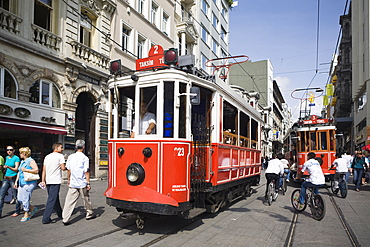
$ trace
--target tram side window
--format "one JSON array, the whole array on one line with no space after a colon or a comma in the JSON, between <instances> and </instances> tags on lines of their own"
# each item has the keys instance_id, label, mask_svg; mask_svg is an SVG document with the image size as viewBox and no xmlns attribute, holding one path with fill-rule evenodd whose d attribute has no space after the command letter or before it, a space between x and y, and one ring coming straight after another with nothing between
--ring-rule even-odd
<instances>
[{"instance_id":1,"label":"tram side window","mask_svg":"<svg viewBox=\"0 0 370 247\"><path fill-rule=\"evenodd\" d=\"M223 143L233 145L237 145L237 138L238 140L237 131L237 126L238 120L237 113L237 109L230 104L228 102L224 101L223 106Z\"/></svg>"},{"instance_id":2,"label":"tram side window","mask_svg":"<svg viewBox=\"0 0 370 247\"><path fill-rule=\"evenodd\" d=\"M250 147L249 129L249 123L250 119L249 116L248 116L242 112L240 114L240 146L245 147Z\"/></svg>"},{"instance_id":3,"label":"tram side window","mask_svg":"<svg viewBox=\"0 0 370 247\"><path fill-rule=\"evenodd\" d=\"M251 148L257 149L258 147L258 122L252 119L251 124Z\"/></svg>"},{"instance_id":4,"label":"tram side window","mask_svg":"<svg viewBox=\"0 0 370 247\"><path fill-rule=\"evenodd\" d=\"M174 82L164 82L164 103L163 101L164 106L163 125L163 137L166 138L173 138L174 136L173 130L174 126Z\"/></svg>"},{"instance_id":5,"label":"tram side window","mask_svg":"<svg viewBox=\"0 0 370 247\"><path fill-rule=\"evenodd\" d=\"M320 132L319 134L319 138L320 142L319 149L323 150L327 150L328 149L327 144L327 132Z\"/></svg>"},{"instance_id":6,"label":"tram side window","mask_svg":"<svg viewBox=\"0 0 370 247\"><path fill-rule=\"evenodd\" d=\"M119 88L118 99L118 122L119 126L117 126L118 128L118 137L121 138L128 138L130 137L130 133L133 127L134 112L135 92L135 87L133 86L131 87Z\"/></svg>"},{"instance_id":7,"label":"tram side window","mask_svg":"<svg viewBox=\"0 0 370 247\"><path fill-rule=\"evenodd\" d=\"M179 127L179 132L178 137L181 138L186 138L186 97L180 97L179 117L179 123L178 121ZM180 83L179 88L179 94L187 93L186 92L186 84L184 83Z\"/></svg>"},{"instance_id":8,"label":"tram side window","mask_svg":"<svg viewBox=\"0 0 370 247\"><path fill-rule=\"evenodd\" d=\"M315 150L317 150L316 144L317 144L316 136L316 132L312 132L314 133L310 133L310 138L309 142L310 146L310 151Z\"/></svg>"},{"instance_id":9,"label":"tram side window","mask_svg":"<svg viewBox=\"0 0 370 247\"><path fill-rule=\"evenodd\" d=\"M335 132L334 130L330 130L329 132L330 140L330 151L335 151L336 149L335 140L334 135L335 137Z\"/></svg>"},{"instance_id":10,"label":"tram side window","mask_svg":"<svg viewBox=\"0 0 370 247\"><path fill-rule=\"evenodd\" d=\"M306 147L308 144L306 146L306 142L307 144L308 140L306 140L305 132L298 132L298 137L299 135L300 141L299 150L297 151L301 152L308 151L307 149L306 151Z\"/></svg>"}]
</instances>

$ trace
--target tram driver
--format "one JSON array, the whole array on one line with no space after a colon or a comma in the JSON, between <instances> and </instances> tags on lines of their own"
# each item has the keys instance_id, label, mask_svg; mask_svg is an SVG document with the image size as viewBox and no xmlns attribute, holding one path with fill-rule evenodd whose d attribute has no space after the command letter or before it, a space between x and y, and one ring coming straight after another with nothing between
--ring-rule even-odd
<instances>
[{"instance_id":1,"label":"tram driver","mask_svg":"<svg viewBox=\"0 0 370 247\"><path fill-rule=\"evenodd\" d=\"M139 128L139 134L155 134L156 132L156 118L154 113L148 112L148 107L147 103L143 101L140 105L140 119L139 126L135 125L134 126L131 133L131 138L134 138L135 134L138 130L137 128Z\"/></svg>"}]
</instances>

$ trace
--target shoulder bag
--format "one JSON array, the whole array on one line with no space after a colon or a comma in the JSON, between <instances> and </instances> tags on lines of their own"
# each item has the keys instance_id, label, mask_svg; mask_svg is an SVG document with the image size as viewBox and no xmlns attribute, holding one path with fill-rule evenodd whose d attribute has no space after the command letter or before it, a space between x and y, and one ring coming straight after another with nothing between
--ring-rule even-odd
<instances>
[{"instance_id":1,"label":"shoulder bag","mask_svg":"<svg viewBox=\"0 0 370 247\"><path fill-rule=\"evenodd\" d=\"M40 178L41 177L37 174L32 173L28 172L23 172L24 176L24 180L29 182L30 181L39 180Z\"/></svg>"}]
</instances>

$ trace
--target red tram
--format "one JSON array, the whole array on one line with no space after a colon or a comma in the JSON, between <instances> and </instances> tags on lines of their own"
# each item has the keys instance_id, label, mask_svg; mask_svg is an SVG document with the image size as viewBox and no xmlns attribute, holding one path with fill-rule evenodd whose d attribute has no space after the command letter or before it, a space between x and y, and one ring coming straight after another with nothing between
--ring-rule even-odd
<instances>
[{"instance_id":1,"label":"red tram","mask_svg":"<svg viewBox=\"0 0 370 247\"><path fill-rule=\"evenodd\" d=\"M329 118L319 118L315 115L311 115L308 119L298 121L293 128L292 137L294 145L293 150L290 155L294 158L297 165L297 171L293 171L293 177L295 178L297 174L301 171L303 165L307 160L307 154L310 152L315 152L317 158L321 158L323 162L322 167L323 172L328 182L331 174L335 174L335 170L329 170L334 160L335 160L336 146L335 136L336 132L336 128L333 123L333 119ZM309 175L305 173L302 175Z\"/></svg>"},{"instance_id":2,"label":"red tram","mask_svg":"<svg viewBox=\"0 0 370 247\"><path fill-rule=\"evenodd\" d=\"M169 67L155 71L140 72L135 76L118 77L110 80L109 85L110 92L109 139L109 175L108 188L105 193L107 204L117 208L123 218L135 217L138 228L143 228L143 218L148 216L175 215L190 219L204 212L216 212L222 207L236 198L249 195L252 186L259 184L261 169L261 122L260 113L248 103L247 99L232 89L228 84L219 79L207 80L175 68ZM147 110L155 115L155 129L149 134L140 131L140 116L145 110L139 106L141 102L145 102ZM135 123L139 124L132 139L132 134Z\"/></svg>"}]
</instances>

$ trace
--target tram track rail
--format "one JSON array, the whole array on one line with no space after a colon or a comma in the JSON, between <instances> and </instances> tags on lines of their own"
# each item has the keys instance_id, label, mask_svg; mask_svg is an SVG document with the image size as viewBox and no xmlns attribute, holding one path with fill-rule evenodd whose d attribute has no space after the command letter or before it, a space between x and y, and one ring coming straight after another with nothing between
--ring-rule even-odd
<instances>
[{"instance_id":1,"label":"tram track rail","mask_svg":"<svg viewBox=\"0 0 370 247\"><path fill-rule=\"evenodd\" d=\"M336 201L334 196L330 191L328 187L325 188L328 192L329 197L330 201L333 206L340 221L345 231L350 242L353 247L360 247L361 245L358 240L355 234L351 228L337 202ZM289 247L293 246L294 242L294 236L298 219L300 213L296 212L294 212L290 225L290 226L286 240L285 247ZM327 204L326 207L328 206Z\"/></svg>"}]
</instances>

